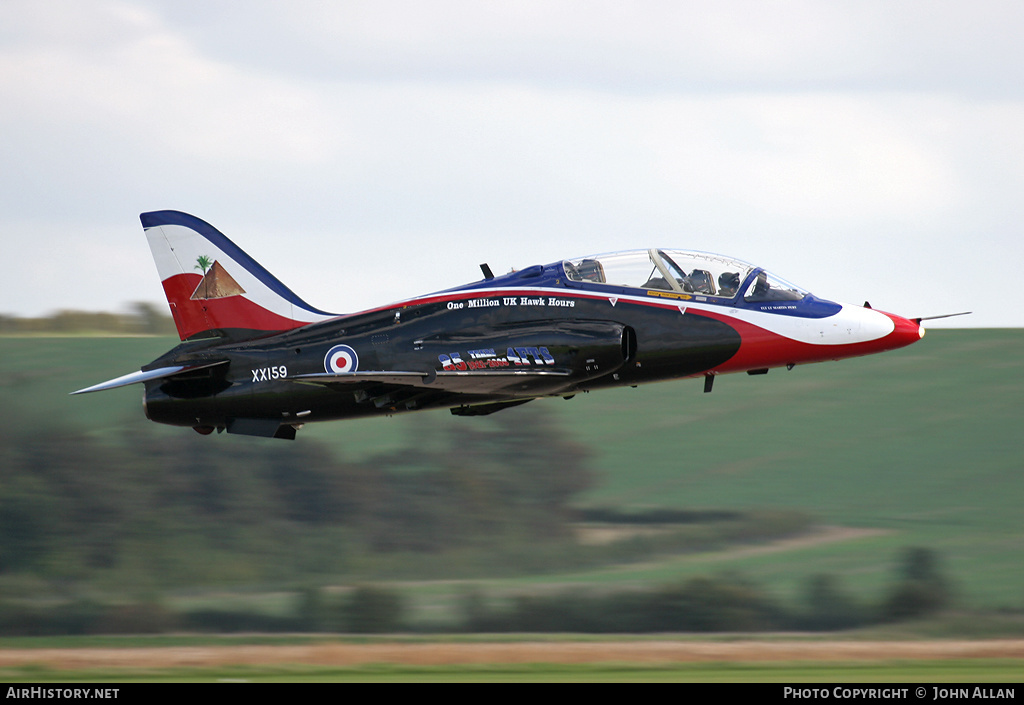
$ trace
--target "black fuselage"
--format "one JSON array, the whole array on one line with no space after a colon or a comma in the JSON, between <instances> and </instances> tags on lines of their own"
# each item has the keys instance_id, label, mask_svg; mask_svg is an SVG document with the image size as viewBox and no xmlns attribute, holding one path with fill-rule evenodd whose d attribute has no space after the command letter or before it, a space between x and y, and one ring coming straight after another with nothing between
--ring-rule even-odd
<instances>
[{"instance_id":1,"label":"black fuselage","mask_svg":"<svg viewBox=\"0 0 1024 705\"><path fill-rule=\"evenodd\" d=\"M234 419L261 419L288 424L387 414L428 408L451 407L454 413L489 413L517 400L698 375L730 359L740 347L740 335L725 323L659 300L635 302L618 295L549 285L542 287L458 291L232 344L230 338L247 338L249 331L222 331L219 338L185 342L147 367L184 362L227 360L225 364L170 379L147 383L146 406L149 419L175 425L230 429ZM325 356L340 343L358 353L358 368L351 372L396 371L425 373L414 387L369 379L298 380L306 375L326 375Z\"/></svg>"}]
</instances>

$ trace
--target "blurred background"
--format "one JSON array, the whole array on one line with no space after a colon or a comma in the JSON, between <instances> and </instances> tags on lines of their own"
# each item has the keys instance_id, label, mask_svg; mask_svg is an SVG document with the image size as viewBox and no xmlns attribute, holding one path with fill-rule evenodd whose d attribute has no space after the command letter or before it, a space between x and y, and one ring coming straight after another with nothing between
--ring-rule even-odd
<instances>
[{"instance_id":1,"label":"blurred background","mask_svg":"<svg viewBox=\"0 0 1024 705\"><path fill-rule=\"evenodd\" d=\"M877 356L776 371L762 377L725 376L707 396L696 379L537 401L487 417L456 418L442 411L306 426L295 442L226 435L207 436L146 421L136 387L76 398L66 393L155 357L176 342L173 335L110 334L93 328L69 335L19 333L0 336L3 395L0 453L0 634L213 631L449 632L556 631L604 632L809 630L915 628L947 634L1018 635L1024 625L1024 544L1019 510L1024 493L1019 427L1024 409L1024 334L1018 329L934 330L915 346ZM140 327L153 322L136 314L77 317Z\"/></svg>"},{"instance_id":2,"label":"blurred background","mask_svg":"<svg viewBox=\"0 0 1024 705\"><path fill-rule=\"evenodd\" d=\"M205 631L719 631L917 628L943 633L1020 633L1024 614L1023 314L1014 301L1024 183L1024 63L1020 47L1024 13L1014 2L504 2L249 2L10 0L0 5L0 238L9 261L0 292L0 634ZM973 316L937 321L921 344L881 356L720 380L710 396L693 380L537 402L485 418L455 418L443 412L306 427L296 442L195 434L146 422L134 388L69 399L66 393L137 369L176 343L137 214L166 207L188 211L213 223L315 307L346 313L475 280L484 261L498 272L590 253L656 245L713 251L755 262L823 297L920 317L972 309Z\"/></svg>"}]
</instances>

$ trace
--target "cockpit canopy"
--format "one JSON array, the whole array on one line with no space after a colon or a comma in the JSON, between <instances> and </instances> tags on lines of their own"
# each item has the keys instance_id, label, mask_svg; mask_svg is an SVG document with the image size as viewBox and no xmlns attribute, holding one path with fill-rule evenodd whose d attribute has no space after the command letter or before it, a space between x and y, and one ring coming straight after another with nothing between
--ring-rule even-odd
<instances>
[{"instance_id":1,"label":"cockpit canopy","mask_svg":"<svg viewBox=\"0 0 1024 705\"><path fill-rule=\"evenodd\" d=\"M563 268L569 281L635 288L653 289L733 300L741 290L746 302L775 301L795 301L805 297L807 292L746 262L704 252L661 249L640 250L605 254L564 261Z\"/></svg>"}]
</instances>

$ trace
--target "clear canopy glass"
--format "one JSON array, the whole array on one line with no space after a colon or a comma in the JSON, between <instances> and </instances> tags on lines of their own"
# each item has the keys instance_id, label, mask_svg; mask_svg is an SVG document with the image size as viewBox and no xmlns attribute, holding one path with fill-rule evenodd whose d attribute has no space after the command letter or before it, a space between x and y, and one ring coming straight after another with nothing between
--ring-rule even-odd
<instances>
[{"instance_id":1,"label":"clear canopy glass","mask_svg":"<svg viewBox=\"0 0 1024 705\"><path fill-rule=\"evenodd\" d=\"M563 265L567 276L571 281L600 283L621 286L669 291L714 297L735 298L742 284L756 268L745 262L714 254L692 251L660 249L650 249L606 254L565 261ZM802 298L806 293L762 271L747 285L744 296L747 301L780 300L780 298L758 298L767 296Z\"/></svg>"},{"instance_id":2,"label":"clear canopy glass","mask_svg":"<svg viewBox=\"0 0 1024 705\"><path fill-rule=\"evenodd\" d=\"M789 301L794 301L802 299L806 296L807 292L788 282L765 271L761 271L747 286L744 292L744 300L748 302Z\"/></svg>"}]
</instances>

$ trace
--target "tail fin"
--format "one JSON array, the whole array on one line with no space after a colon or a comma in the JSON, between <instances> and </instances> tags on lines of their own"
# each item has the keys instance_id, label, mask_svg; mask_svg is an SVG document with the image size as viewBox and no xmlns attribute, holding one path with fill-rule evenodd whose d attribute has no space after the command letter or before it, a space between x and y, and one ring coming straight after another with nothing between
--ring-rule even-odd
<instances>
[{"instance_id":1,"label":"tail fin","mask_svg":"<svg viewBox=\"0 0 1024 705\"><path fill-rule=\"evenodd\" d=\"M159 211L140 214L140 218L152 251L167 299L181 340L220 334L238 338L252 337L269 332L278 332L329 319L336 315L312 308L225 236L203 220L178 211Z\"/></svg>"}]
</instances>

